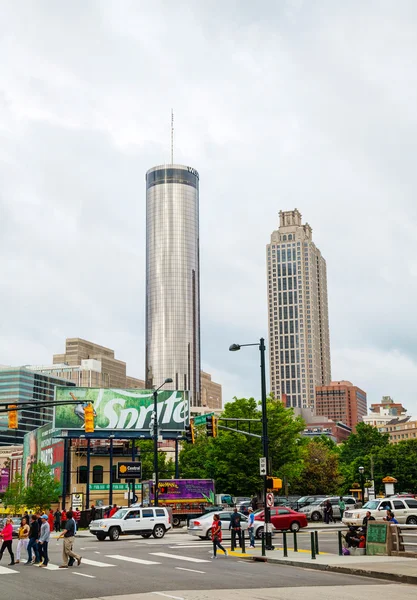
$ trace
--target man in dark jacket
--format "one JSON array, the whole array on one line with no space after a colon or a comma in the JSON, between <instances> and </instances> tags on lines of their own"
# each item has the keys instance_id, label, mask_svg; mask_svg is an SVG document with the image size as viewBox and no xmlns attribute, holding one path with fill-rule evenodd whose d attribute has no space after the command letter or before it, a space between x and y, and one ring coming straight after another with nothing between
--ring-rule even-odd
<instances>
[{"instance_id":1,"label":"man in dark jacket","mask_svg":"<svg viewBox=\"0 0 417 600\"><path fill-rule=\"evenodd\" d=\"M236 543L236 535L238 538L240 547L242 545L241 536L242 531L241 528L241 517L236 506L233 513L232 512L229 528L230 530L231 528L233 545L234 547Z\"/></svg>"},{"instance_id":2,"label":"man in dark jacket","mask_svg":"<svg viewBox=\"0 0 417 600\"><path fill-rule=\"evenodd\" d=\"M40 559L38 547L38 541L40 533L40 528L38 523L38 519L36 513L31 516L30 530L29 532L28 555L28 559L26 565L32 565L32 550L34 551L35 557L35 564L40 564Z\"/></svg>"}]
</instances>

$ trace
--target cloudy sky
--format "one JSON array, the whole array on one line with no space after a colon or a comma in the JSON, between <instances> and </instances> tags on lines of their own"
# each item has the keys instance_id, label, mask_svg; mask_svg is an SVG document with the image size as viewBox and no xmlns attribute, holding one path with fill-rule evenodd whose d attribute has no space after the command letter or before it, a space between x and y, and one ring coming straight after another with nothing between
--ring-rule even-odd
<instances>
[{"instance_id":1,"label":"cloudy sky","mask_svg":"<svg viewBox=\"0 0 417 600\"><path fill-rule=\"evenodd\" d=\"M0 10L0 364L51 363L53 353L63 352L65 337L83 337L114 348L133 376L144 377L145 171L170 159L170 109L175 110L175 159L200 171L202 319L202 365L223 385L224 397L259 395L259 363L256 348L229 354L230 342L254 342L267 333L265 246L278 223L278 211L298 208L313 228L313 238L327 260L333 379L348 379L367 391L370 403L390 394L417 415L417 320L415 316L417 301L417 169L417 5L413 0L385 1L284 0L242 1L96 0L48 1L2 0Z\"/></svg>"}]
</instances>

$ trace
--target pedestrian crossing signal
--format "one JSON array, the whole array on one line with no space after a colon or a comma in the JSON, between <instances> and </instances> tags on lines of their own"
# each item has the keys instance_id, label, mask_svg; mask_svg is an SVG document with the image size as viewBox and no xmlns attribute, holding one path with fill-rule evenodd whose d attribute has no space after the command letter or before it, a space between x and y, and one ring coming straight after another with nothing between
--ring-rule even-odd
<instances>
[{"instance_id":1,"label":"pedestrian crossing signal","mask_svg":"<svg viewBox=\"0 0 417 600\"><path fill-rule=\"evenodd\" d=\"M84 408L85 431L87 433L93 433L94 431L94 409L91 403L88 403Z\"/></svg>"},{"instance_id":2,"label":"pedestrian crossing signal","mask_svg":"<svg viewBox=\"0 0 417 600\"><path fill-rule=\"evenodd\" d=\"M8 428L11 429L18 429L18 414L17 410L13 410L16 408L16 405L11 405L10 407L9 405L8 420Z\"/></svg>"},{"instance_id":3,"label":"pedestrian crossing signal","mask_svg":"<svg viewBox=\"0 0 417 600\"><path fill-rule=\"evenodd\" d=\"M282 481L280 478L274 477L267 477L267 489L270 491L277 491L282 489Z\"/></svg>"}]
</instances>

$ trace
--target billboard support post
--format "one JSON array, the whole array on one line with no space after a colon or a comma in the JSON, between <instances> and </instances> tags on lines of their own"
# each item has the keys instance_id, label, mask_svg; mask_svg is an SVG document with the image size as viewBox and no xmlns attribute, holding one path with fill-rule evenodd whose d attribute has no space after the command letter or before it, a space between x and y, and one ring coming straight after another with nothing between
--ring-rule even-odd
<instances>
[{"instance_id":1,"label":"billboard support post","mask_svg":"<svg viewBox=\"0 0 417 600\"><path fill-rule=\"evenodd\" d=\"M89 507L90 495L90 475L91 453L91 441L89 437L87 440L87 475L86 492L86 496L85 507L86 511Z\"/></svg>"},{"instance_id":2,"label":"billboard support post","mask_svg":"<svg viewBox=\"0 0 417 600\"><path fill-rule=\"evenodd\" d=\"M154 463L155 483L154 502L154 506L158 506L158 499L159 491L158 487L159 483L158 452L158 391L166 384L173 383L173 380L170 378L166 378L164 382L153 392L154 408L154 424L153 428L154 444Z\"/></svg>"},{"instance_id":3,"label":"billboard support post","mask_svg":"<svg viewBox=\"0 0 417 600\"><path fill-rule=\"evenodd\" d=\"M175 478L178 479L179 479L179 443L177 438L175 441Z\"/></svg>"},{"instance_id":4,"label":"billboard support post","mask_svg":"<svg viewBox=\"0 0 417 600\"><path fill-rule=\"evenodd\" d=\"M132 438L132 443L131 454L132 462L136 461L135 460L135 440L136 439ZM135 495L135 479L133 479L132 482L132 498L133 504L135 501L134 499Z\"/></svg>"},{"instance_id":5,"label":"billboard support post","mask_svg":"<svg viewBox=\"0 0 417 600\"><path fill-rule=\"evenodd\" d=\"M109 476L109 505L112 506L113 502L113 436L110 436L109 455L109 471L110 469Z\"/></svg>"},{"instance_id":6,"label":"billboard support post","mask_svg":"<svg viewBox=\"0 0 417 600\"><path fill-rule=\"evenodd\" d=\"M66 437L64 440L64 449L63 472L63 479L62 502L62 510L65 510L66 504L66 495L68 487L68 475L69 453L69 445L72 441Z\"/></svg>"}]
</instances>

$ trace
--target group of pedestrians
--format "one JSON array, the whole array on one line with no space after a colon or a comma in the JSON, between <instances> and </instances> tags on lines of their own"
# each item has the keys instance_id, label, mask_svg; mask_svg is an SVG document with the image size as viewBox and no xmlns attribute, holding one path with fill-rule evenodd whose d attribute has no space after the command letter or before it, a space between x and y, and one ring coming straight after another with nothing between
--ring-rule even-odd
<instances>
[{"instance_id":1,"label":"group of pedestrians","mask_svg":"<svg viewBox=\"0 0 417 600\"><path fill-rule=\"evenodd\" d=\"M82 558L74 552L74 540L77 528L76 521L71 510L59 514L59 521L55 512L50 509L49 514L33 514L29 517L27 513L22 517L18 532L18 542L15 556L13 550L13 520L8 518L5 525L0 533L2 544L0 550L0 561L2 560L4 552L8 551L10 558L9 566L21 563L22 553L27 552L25 565L29 566L33 565L45 568L49 562L48 548L50 540L51 530L61 532L58 539L63 539L63 564L58 568L69 568L76 562L80 566Z\"/></svg>"}]
</instances>

